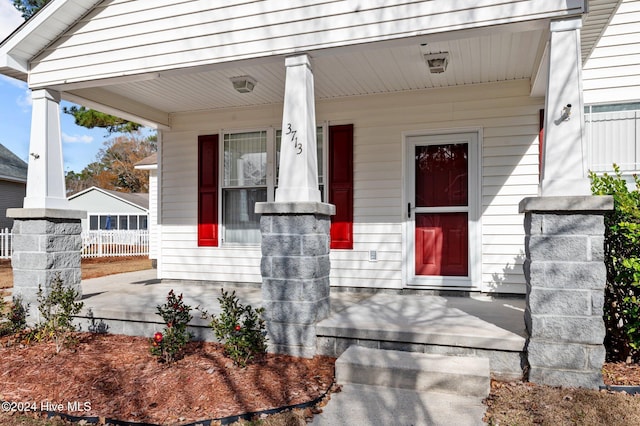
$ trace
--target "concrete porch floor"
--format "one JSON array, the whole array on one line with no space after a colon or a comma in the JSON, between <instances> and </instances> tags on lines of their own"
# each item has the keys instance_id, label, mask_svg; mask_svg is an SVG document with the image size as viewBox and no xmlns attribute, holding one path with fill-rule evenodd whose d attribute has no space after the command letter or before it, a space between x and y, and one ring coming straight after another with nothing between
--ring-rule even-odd
<instances>
[{"instance_id":1,"label":"concrete porch floor","mask_svg":"<svg viewBox=\"0 0 640 426\"><path fill-rule=\"evenodd\" d=\"M331 316L317 324L318 352L327 355L338 356L352 344L374 348L467 356L482 356L490 359L492 375L500 378L515 379L522 377L522 358L525 342L524 310L525 300L521 298L494 298L484 295L473 295L469 297L403 294L352 292L331 289ZM82 282L85 318L90 309L93 319L82 320L82 329L103 326L111 333L149 336L163 327L162 320L156 313L156 306L163 303L172 288L176 294L183 293L185 302L193 307L198 306L212 314L219 312L218 298L221 286L192 282L159 281L155 269L86 280ZM242 303L258 307L261 303L261 289L256 286L229 286L225 290L234 291ZM209 321L201 319L198 312L193 311L192 331L197 339L215 340L211 331L206 326Z\"/></svg>"}]
</instances>

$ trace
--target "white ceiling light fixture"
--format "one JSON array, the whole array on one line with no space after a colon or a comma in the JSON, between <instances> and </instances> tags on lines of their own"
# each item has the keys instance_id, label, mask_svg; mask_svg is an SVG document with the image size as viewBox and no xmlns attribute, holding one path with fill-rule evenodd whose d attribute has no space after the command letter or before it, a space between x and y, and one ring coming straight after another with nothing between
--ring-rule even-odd
<instances>
[{"instance_id":1,"label":"white ceiling light fixture","mask_svg":"<svg viewBox=\"0 0 640 426\"><path fill-rule=\"evenodd\" d=\"M429 68L430 73L437 74L445 72L447 68L449 59L449 52L440 52L438 53L434 53L424 54L424 58Z\"/></svg>"},{"instance_id":2,"label":"white ceiling light fixture","mask_svg":"<svg viewBox=\"0 0 640 426\"><path fill-rule=\"evenodd\" d=\"M251 76L245 75L246 76L231 77L230 80L232 83L235 90L240 93L248 93L252 92L257 83L257 80Z\"/></svg>"}]
</instances>

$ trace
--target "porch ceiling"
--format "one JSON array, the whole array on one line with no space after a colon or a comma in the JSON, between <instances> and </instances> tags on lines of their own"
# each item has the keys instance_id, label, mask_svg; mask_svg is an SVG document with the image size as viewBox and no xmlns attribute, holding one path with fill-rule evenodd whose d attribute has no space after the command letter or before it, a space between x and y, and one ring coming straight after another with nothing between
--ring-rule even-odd
<instances>
[{"instance_id":1,"label":"porch ceiling","mask_svg":"<svg viewBox=\"0 0 640 426\"><path fill-rule=\"evenodd\" d=\"M490 34L471 36L463 31L456 40L455 33L449 33L453 38L421 44L425 40L409 39L390 45L363 45L345 50L310 52L315 79L316 99L323 100L344 97L523 79L537 78L532 95L544 95L545 75L537 76L548 37L548 30L538 27L512 31L494 31ZM155 74L141 80L108 84L97 88L60 88L69 100L100 109L134 120L138 117L146 124L168 125L167 114L213 109L255 106L281 103L283 98L285 70L283 57L271 57L258 62L213 67L207 70L197 69ZM589 0L590 9L581 31L583 60L587 59L621 0ZM423 57L424 53L449 52L449 66L445 73L431 75ZM253 93L239 94L233 89L229 77L251 75L258 83Z\"/></svg>"},{"instance_id":2,"label":"porch ceiling","mask_svg":"<svg viewBox=\"0 0 640 426\"><path fill-rule=\"evenodd\" d=\"M342 97L395 92L530 78L536 65L547 37L545 30L532 30L524 32L503 32L477 37L434 42L422 45L417 40L407 44L380 47L373 45L367 45L345 52L333 52L327 51L311 53L315 80L316 99L322 100ZM120 102L142 104L165 113L176 113L221 108L250 106L281 103L283 98L285 74L283 58L275 58L268 62L234 67L225 67L199 72L184 72L173 74L159 74L148 80L124 83L102 87L100 97L104 98L105 93ZM449 65L447 71L441 74L431 74L424 59L423 53L449 52ZM229 77L251 74L257 81L257 85L252 93L240 94L233 89ZM99 101L93 89L76 89L68 92L80 98Z\"/></svg>"}]
</instances>

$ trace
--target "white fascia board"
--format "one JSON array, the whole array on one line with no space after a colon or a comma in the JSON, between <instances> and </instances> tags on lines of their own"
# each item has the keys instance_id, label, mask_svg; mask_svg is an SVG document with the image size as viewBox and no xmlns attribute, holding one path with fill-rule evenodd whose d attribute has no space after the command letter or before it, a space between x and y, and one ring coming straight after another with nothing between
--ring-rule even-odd
<instances>
[{"instance_id":1,"label":"white fascia board","mask_svg":"<svg viewBox=\"0 0 640 426\"><path fill-rule=\"evenodd\" d=\"M170 130L169 119L169 114L151 107L145 104L139 103L112 93L100 88L95 88L91 89L84 89L71 92L61 92L62 99L93 109L131 121L136 122L148 127L166 130Z\"/></svg>"},{"instance_id":2,"label":"white fascia board","mask_svg":"<svg viewBox=\"0 0 640 426\"><path fill-rule=\"evenodd\" d=\"M546 90L548 83L549 52L549 45L548 41L544 44L544 49L536 67L535 71L532 76L531 81L531 86L530 97L544 97L546 94Z\"/></svg>"},{"instance_id":3,"label":"white fascia board","mask_svg":"<svg viewBox=\"0 0 640 426\"><path fill-rule=\"evenodd\" d=\"M155 165L146 165L134 166L135 169L144 170L157 170L157 164L153 164Z\"/></svg>"},{"instance_id":4,"label":"white fascia board","mask_svg":"<svg viewBox=\"0 0 640 426\"><path fill-rule=\"evenodd\" d=\"M70 200L75 198L86 193L91 191L95 189L98 190L100 190L101 189L95 186L93 186L88 188L87 188L76 193L68 197L66 197Z\"/></svg>"},{"instance_id":5,"label":"white fascia board","mask_svg":"<svg viewBox=\"0 0 640 426\"><path fill-rule=\"evenodd\" d=\"M28 72L28 62L56 39L61 34L53 34L54 38L46 24L52 20L59 20L59 15L66 16L65 21L71 21L70 27L79 19L86 14L88 10L93 8L101 0L83 0L83 6L88 5L89 9L78 8L74 0L52 0L18 28L0 43L0 72L6 75L26 81ZM30 48L20 48L29 43ZM37 40L38 44L33 45L33 40ZM38 32L43 32L39 36Z\"/></svg>"}]
</instances>

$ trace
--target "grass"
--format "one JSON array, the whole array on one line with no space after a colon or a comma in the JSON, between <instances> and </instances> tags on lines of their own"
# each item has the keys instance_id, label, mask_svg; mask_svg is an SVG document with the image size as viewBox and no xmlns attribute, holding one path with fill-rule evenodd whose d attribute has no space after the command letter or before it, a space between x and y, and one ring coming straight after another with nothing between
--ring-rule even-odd
<instances>
[{"instance_id":1,"label":"grass","mask_svg":"<svg viewBox=\"0 0 640 426\"><path fill-rule=\"evenodd\" d=\"M494 383L489 397L486 402L488 406L487 415L485 419L489 425L515 425L519 426L538 425L603 425L629 426L640 424L640 396L633 396L625 393L569 388L560 388L533 385L528 383Z\"/></svg>"}]
</instances>

